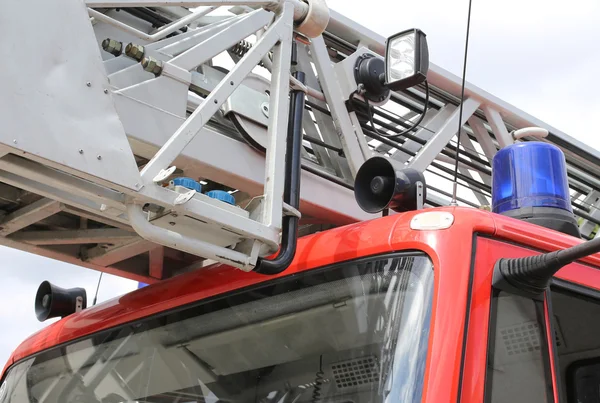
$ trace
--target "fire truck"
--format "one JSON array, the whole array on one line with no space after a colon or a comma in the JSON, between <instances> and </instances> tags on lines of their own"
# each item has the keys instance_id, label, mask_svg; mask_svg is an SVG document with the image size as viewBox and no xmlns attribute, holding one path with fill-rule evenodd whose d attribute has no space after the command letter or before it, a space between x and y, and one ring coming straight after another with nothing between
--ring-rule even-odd
<instances>
[{"instance_id":1,"label":"fire truck","mask_svg":"<svg viewBox=\"0 0 600 403\"><path fill-rule=\"evenodd\" d=\"M600 153L430 62L426 33L403 26L387 39L329 9L323 0L62 0L59 4L42 0L5 0L0 18L0 52L9 56L0 74L0 244L150 285L101 304L90 304L84 288L65 289L46 281L40 285L34 304L37 320L59 319L18 345L0 376L0 403L42 402L354 402L600 402L600 342L595 331L600 313L600 214Z\"/></svg>"}]
</instances>

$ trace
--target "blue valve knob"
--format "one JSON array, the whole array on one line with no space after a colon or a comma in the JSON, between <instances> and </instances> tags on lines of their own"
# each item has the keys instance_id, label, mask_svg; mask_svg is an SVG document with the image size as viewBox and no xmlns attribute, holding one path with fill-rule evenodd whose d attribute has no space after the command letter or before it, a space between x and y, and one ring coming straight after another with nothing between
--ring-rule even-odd
<instances>
[{"instance_id":1,"label":"blue valve knob","mask_svg":"<svg viewBox=\"0 0 600 403\"><path fill-rule=\"evenodd\" d=\"M234 196L225 191L218 190L214 190L206 193L207 196L224 202L233 205L235 205L235 200Z\"/></svg>"},{"instance_id":2,"label":"blue valve knob","mask_svg":"<svg viewBox=\"0 0 600 403\"><path fill-rule=\"evenodd\" d=\"M172 182L176 186L181 186L190 189L198 191L196 192L201 192L201 184L193 179L192 178L184 177L180 177L178 178L174 178Z\"/></svg>"}]
</instances>

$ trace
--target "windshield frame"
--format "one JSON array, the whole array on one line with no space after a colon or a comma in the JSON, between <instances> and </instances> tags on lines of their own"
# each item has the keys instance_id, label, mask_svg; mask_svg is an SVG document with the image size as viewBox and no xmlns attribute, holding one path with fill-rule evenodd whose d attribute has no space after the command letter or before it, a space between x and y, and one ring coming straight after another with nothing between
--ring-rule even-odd
<instances>
[{"instance_id":1,"label":"windshield frame","mask_svg":"<svg viewBox=\"0 0 600 403\"><path fill-rule=\"evenodd\" d=\"M332 271L345 271L345 266L367 263L379 260L412 256L419 256L425 258L430 262L432 274L432 282L431 299L427 302L429 306L429 315L427 321L422 324L427 327L427 338L425 348L426 352L424 362L424 374L421 380L421 395L425 392L430 364L430 353L433 334L435 311L436 291L439 279L437 274L436 261L429 253L418 249L408 249L399 251L376 254L337 262L332 264L304 270L275 278L266 277L265 281L256 282L236 289L186 303L129 321L124 322L119 325L99 330L44 349L13 362L4 372L0 381L0 385L4 385L10 372L21 363L30 362L36 357L42 354L47 354L53 351L64 353L66 347L81 341L103 336L120 331L125 328L145 323L184 311L188 311L202 307L208 312L224 309L212 307L216 304L235 298L246 296L254 291L268 287L273 287L302 277L315 276ZM242 305L242 301L232 305Z\"/></svg>"}]
</instances>

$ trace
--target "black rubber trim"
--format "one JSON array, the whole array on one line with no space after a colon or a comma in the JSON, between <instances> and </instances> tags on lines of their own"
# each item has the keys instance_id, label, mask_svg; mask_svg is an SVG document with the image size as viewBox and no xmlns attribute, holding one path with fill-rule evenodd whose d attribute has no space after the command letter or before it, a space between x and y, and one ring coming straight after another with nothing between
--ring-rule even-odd
<instances>
[{"instance_id":1,"label":"black rubber trim","mask_svg":"<svg viewBox=\"0 0 600 403\"><path fill-rule=\"evenodd\" d=\"M551 289L554 288L558 289L562 293L567 294L571 296L583 299L589 302L600 303L600 290L598 290L563 280L555 278L553 278L551 285Z\"/></svg>"},{"instance_id":2,"label":"black rubber trim","mask_svg":"<svg viewBox=\"0 0 600 403\"><path fill-rule=\"evenodd\" d=\"M472 299L474 277L477 248L477 240L478 234L474 232L472 240L471 254L468 286L467 301L464 326L460 370L457 397L457 403L460 403L462 396L462 390L466 356L466 352L468 337L467 338L469 328Z\"/></svg>"},{"instance_id":3,"label":"black rubber trim","mask_svg":"<svg viewBox=\"0 0 600 403\"><path fill-rule=\"evenodd\" d=\"M554 325L554 320L552 304L552 292L550 288L546 292L546 298L548 309L548 314L549 322L548 324L551 337L553 341L550 347L550 351L552 355L554 362L556 373L556 375L553 380L556 383L559 400L560 403L563 395L558 353L556 343L556 328Z\"/></svg>"},{"instance_id":4,"label":"black rubber trim","mask_svg":"<svg viewBox=\"0 0 600 403\"><path fill-rule=\"evenodd\" d=\"M542 350L543 354L542 354L544 365L544 369L546 381L546 390L547 396L551 399L548 399L548 403L556 403L554 398L553 381L550 359L551 349L548 344L547 335L549 331L545 316L544 304L543 300L533 300L536 307L536 312L538 319L542 325L541 331L543 332L543 337L541 337ZM552 382L548 382L549 379Z\"/></svg>"},{"instance_id":5,"label":"black rubber trim","mask_svg":"<svg viewBox=\"0 0 600 403\"><path fill-rule=\"evenodd\" d=\"M487 346L485 379L484 386L484 403L492 403L492 384L493 378L489 369L494 367L494 358L493 349L495 346L495 332L497 324L498 296L500 291L491 287L491 295L489 315Z\"/></svg>"}]
</instances>

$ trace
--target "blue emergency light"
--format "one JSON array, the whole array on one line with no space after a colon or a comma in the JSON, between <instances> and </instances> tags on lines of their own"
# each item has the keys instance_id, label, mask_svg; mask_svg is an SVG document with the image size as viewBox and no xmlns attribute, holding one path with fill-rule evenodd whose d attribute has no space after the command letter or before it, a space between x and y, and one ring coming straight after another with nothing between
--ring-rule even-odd
<instances>
[{"instance_id":1,"label":"blue emergency light","mask_svg":"<svg viewBox=\"0 0 600 403\"><path fill-rule=\"evenodd\" d=\"M579 231L571 206L565 156L559 148L549 143L537 142L521 142L503 148L494 156L492 164L492 212L510 216L571 234L579 237Z\"/></svg>"}]
</instances>

